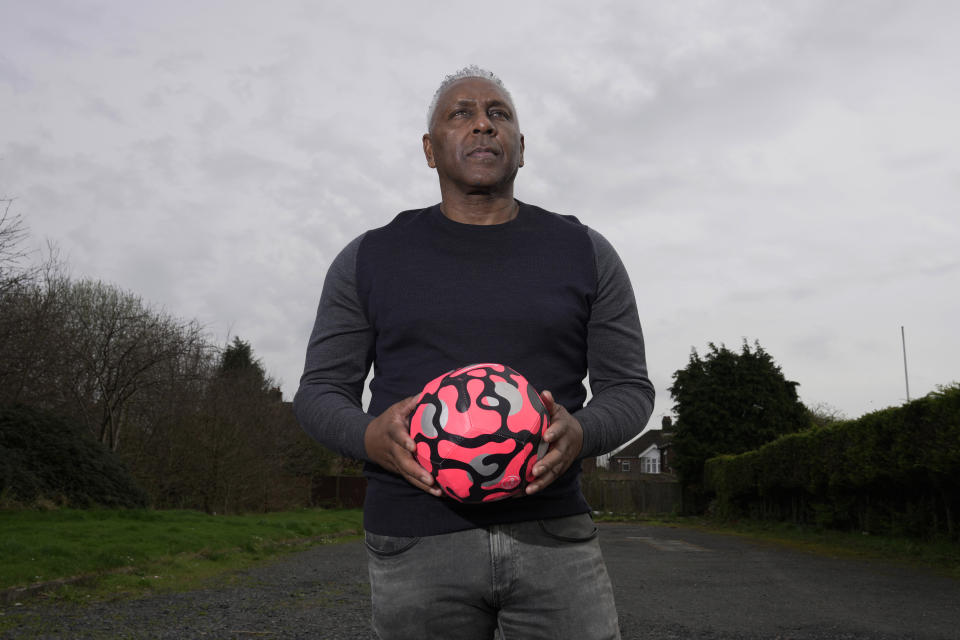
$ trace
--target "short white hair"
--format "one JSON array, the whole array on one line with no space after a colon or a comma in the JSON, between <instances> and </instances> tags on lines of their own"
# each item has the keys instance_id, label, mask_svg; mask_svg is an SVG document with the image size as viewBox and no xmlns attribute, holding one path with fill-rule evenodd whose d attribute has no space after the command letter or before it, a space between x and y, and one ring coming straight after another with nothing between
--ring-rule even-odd
<instances>
[{"instance_id":1,"label":"short white hair","mask_svg":"<svg viewBox=\"0 0 960 640\"><path fill-rule=\"evenodd\" d=\"M476 65L470 65L446 76L435 93L429 105L427 113L427 129L429 131L437 106L439 98L447 89L451 84L462 79L471 78L480 78L494 83L498 88L502 90L512 107L513 105L513 100L511 95L504 85L500 78L490 71L482 68Z\"/></svg>"}]
</instances>

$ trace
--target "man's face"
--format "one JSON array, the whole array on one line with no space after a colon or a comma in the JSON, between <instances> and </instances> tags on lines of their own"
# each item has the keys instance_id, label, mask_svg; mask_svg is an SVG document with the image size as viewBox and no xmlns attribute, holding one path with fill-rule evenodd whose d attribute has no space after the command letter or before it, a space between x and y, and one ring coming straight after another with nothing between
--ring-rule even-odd
<instances>
[{"instance_id":1,"label":"man's face","mask_svg":"<svg viewBox=\"0 0 960 640\"><path fill-rule=\"evenodd\" d=\"M436 168L441 183L458 189L465 193L489 193L512 183L519 167L523 165L524 142L512 104L496 84L482 78L465 78L450 85L438 100L429 132L423 136L424 151L429 167Z\"/></svg>"}]
</instances>

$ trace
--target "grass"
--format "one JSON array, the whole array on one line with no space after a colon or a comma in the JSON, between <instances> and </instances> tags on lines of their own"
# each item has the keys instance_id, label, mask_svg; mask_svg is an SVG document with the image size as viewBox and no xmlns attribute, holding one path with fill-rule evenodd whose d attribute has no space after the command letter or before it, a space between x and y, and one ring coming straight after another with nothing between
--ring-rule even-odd
<instances>
[{"instance_id":1,"label":"grass","mask_svg":"<svg viewBox=\"0 0 960 640\"><path fill-rule=\"evenodd\" d=\"M757 541L775 544L823 556L885 561L929 570L960 580L960 544L946 539L925 540L900 536L831 530L813 526L749 520L721 521L691 516L624 516L606 515L596 519L617 522L638 522L658 526L695 528L700 530L742 537Z\"/></svg>"},{"instance_id":2,"label":"grass","mask_svg":"<svg viewBox=\"0 0 960 640\"><path fill-rule=\"evenodd\" d=\"M57 510L53 511L0 511L0 604L12 594L19 598L29 595L13 589L40 584L28 594L76 600L85 600L196 588L208 580L280 555L362 532L360 510L308 510L239 516L213 516L191 511L114 510ZM842 532L786 524L743 521L724 523L701 518L673 516L647 517L596 515L598 520L636 522L652 525L690 527L767 542L821 555L882 560L926 568L960 579L960 544L947 541L923 541L900 537Z\"/></svg>"},{"instance_id":3,"label":"grass","mask_svg":"<svg viewBox=\"0 0 960 640\"><path fill-rule=\"evenodd\" d=\"M116 594L131 595L152 591L188 589L213 576L254 564L268 558L347 536L357 536L362 531L360 510L309 510L237 516L213 516L190 511L115 510L64 510L51 511L0 511L0 594L13 588L39 584L42 595L70 598L104 597Z\"/></svg>"}]
</instances>

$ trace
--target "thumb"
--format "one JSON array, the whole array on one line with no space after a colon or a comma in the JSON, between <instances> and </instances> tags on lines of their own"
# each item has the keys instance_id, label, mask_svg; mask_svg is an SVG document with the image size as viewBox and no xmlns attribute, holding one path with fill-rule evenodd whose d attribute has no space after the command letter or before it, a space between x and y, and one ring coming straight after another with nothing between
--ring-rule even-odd
<instances>
[{"instance_id":1,"label":"thumb","mask_svg":"<svg viewBox=\"0 0 960 640\"><path fill-rule=\"evenodd\" d=\"M407 435L409 435L410 429L410 424L414 411L419 403L420 395L414 395L406 398L400 401L395 405L398 411L399 415L403 422ZM413 441L408 437L404 443L404 447L411 452L415 452L416 447Z\"/></svg>"},{"instance_id":2,"label":"thumb","mask_svg":"<svg viewBox=\"0 0 960 640\"><path fill-rule=\"evenodd\" d=\"M409 423L419 402L420 395L408 397L396 403L396 404L391 408L396 411L396 415L409 427Z\"/></svg>"},{"instance_id":3,"label":"thumb","mask_svg":"<svg viewBox=\"0 0 960 640\"><path fill-rule=\"evenodd\" d=\"M416 395L405 398L394 405L395 408L402 418L408 419L413 416L411 415L415 409L420 399L420 395Z\"/></svg>"},{"instance_id":4,"label":"thumb","mask_svg":"<svg viewBox=\"0 0 960 640\"><path fill-rule=\"evenodd\" d=\"M552 392L548 390L544 390L541 394L541 398L544 402L545 407L550 415L554 413L556 405Z\"/></svg>"}]
</instances>

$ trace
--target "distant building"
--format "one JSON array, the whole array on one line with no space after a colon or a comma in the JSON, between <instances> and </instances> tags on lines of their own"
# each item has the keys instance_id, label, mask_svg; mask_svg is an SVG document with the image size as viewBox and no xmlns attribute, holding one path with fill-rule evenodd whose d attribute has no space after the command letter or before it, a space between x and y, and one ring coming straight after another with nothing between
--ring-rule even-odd
<instances>
[{"instance_id":1,"label":"distant building","mask_svg":"<svg viewBox=\"0 0 960 640\"><path fill-rule=\"evenodd\" d=\"M644 432L640 437L629 443L619 450L616 450L607 456L607 467L610 472L633 475L644 474L672 474L671 455L671 442L673 434L660 429L652 429Z\"/></svg>"}]
</instances>

